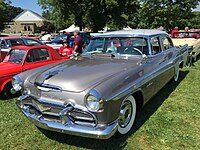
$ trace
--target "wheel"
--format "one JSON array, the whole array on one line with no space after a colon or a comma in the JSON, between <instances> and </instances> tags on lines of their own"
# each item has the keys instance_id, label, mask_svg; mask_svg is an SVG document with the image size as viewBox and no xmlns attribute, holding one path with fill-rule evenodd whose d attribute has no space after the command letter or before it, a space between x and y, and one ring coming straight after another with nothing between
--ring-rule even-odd
<instances>
[{"instance_id":1,"label":"wheel","mask_svg":"<svg viewBox=\"0 0 200 150\"><path fill-rule=\"evenodd\" d=\"M179 77L179 71L180 73L179 68L179 66L178 66L175 74L173 78L173 81L176 82L178 81Z\"/></svg>"},{"instance_id":2,"label":"wheel","mask_svg":"<svg viewBox=\"0 0 200 150\"><path fill-rule=\"evenodd\" d=\"M135 119L136 113L136 102L134 97L132 96L127 97L124 101L123 101L121 105L119 118L118 121L118 132L121 134L126 134L132 127Z\"/></svg>"},{"instance_id":3,"label":"wheel","mask_svg":"<svg viewBox=\"0 0 200 150\"><path fill-rule=\"evenodd\" d=\"M192 66L193 60L192 56L190 55L189 54L188 59L186 65L188 67Z\"/></svg>"},{"instance_id":4,"label":"wheel","mask_svg":"<svg viewBox=\"0 0 200 150\"><path fill-rule=\"evenodd\" d=\"M6 98L10 98L12 95L10 91L12 87L11 83L7 83L4 88L3 93Z\"/></svg>"}]
</instances>

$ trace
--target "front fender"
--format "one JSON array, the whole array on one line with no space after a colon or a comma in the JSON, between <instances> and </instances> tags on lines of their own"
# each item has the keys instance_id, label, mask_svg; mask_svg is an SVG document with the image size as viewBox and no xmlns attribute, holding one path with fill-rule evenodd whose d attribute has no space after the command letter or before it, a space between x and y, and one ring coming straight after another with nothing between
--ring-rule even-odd
<instances>
[{"instance_id":1,"label":"front fender","mask_svg":"<svg viewBox=\"0 0 200 150\"><path fill-rule=\"evenodd\" d=\"M7 83L11 82L12 80L12 76L9 76L1 79L3 82L0 88L0 92L2 92L4 89Z\"/></svg>"}]
</instances>

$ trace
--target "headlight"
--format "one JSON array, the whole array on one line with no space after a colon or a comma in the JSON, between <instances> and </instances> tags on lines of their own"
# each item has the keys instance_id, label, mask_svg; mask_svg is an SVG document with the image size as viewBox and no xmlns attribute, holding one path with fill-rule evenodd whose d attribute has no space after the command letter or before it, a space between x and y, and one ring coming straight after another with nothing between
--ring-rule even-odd
<instances>
[{"instance_id":1,"label":"headlight","mask_svg":"<svg viewBox=\"0 0 200 150\"><path fill-rule=\"evenodd\" d=\"M90 94L87 98L87 106L92 110L98 110L100 105L99 100L95 97L91 95Z\"/></svg>"},{"instance_id":2,"label":"headlight","mask_svg":"<svg viewBox=\"0 0 200 150\"><path fill-rule=\"evenodd\" d=\"M95 90L91 90L87 95L85 101L86 99L86 104L87 108L91 111L97 111L102 110L103 104L102 98L100 94Z\"/></svg>"},{"instance_id":3,"label":"headlight","mask_svg":"<svg viewBox=\"0 0 200 150\"><path fill-rule=\"evenodd\" d=\"M20 91L22 88L22 82L21 78L17 75L13 77L12 80L12 85L14 90L16 91Z\"/></svg>"}]
</instances>

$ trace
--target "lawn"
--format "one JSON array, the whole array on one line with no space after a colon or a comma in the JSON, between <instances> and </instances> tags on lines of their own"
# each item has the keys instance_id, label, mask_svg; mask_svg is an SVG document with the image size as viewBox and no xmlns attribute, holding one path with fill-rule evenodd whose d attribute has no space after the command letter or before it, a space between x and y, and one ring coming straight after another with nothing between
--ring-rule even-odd
<instances>
[{"instance_id":1,"label":"lawn","mask_svg":"<svg viewBox=\"0 0 200 150\"><path fill-rule=\"evenodd\" d=\"M0 149L4 150L11 149L35 149L39 150L42 149L54 150L73 149L71 150L80 149L119 149L152 150L199 150L200 148L200 59L191 67L182 69L180 73L180 80L176 83L169 83L155 96L145 106L138 116L134 127L129 134L123 137L119 137L115 136L108 140L97 140L84 138L52 132L48 132L44 130L40 130L27 120L18 109L15 104L16 98L2 101L0 96Z\"/></svg>"}]
</instances>

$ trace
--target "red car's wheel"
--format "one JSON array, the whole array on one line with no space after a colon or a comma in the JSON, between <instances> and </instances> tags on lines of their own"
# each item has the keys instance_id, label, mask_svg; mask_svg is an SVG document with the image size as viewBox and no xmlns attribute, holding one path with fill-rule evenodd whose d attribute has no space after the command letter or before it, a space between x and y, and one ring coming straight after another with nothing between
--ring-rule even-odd
<instances>
[{"instance_id":1,"label":"red car's wheel","mask_svg":"<svg viewBox=\"0 0 200 150\"><path fill-rule=\"evenodd\" d=\"M4 88L3 93L6 98L10 98L12 96L11 91L10 91L12 87L11 83L7 83L5 87Z\"/></svg>"}]
</instances>

